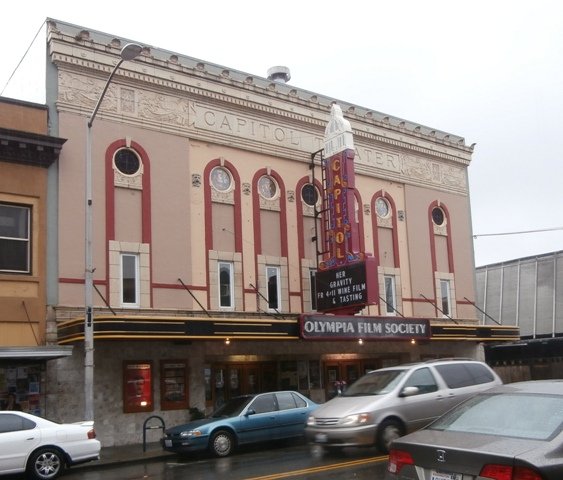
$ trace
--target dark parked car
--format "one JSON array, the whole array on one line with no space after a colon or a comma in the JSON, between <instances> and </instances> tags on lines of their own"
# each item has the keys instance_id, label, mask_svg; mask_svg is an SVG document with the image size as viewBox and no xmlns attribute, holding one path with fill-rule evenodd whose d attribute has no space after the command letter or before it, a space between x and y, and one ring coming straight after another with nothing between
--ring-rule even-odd
<instances>
[{"instance_id":1,"label":"dark parked car","mask_svg":"<svg viewBox=\"0 0 563 480\"><path fill-rule=\"evenodd\" d=\"M216 456L223 457L232 453L237 446L246 444L257 443L303 436L305 424L308 416L318 405L299 393L292 391L278 391L237 397L230 400L205 419L197 420L167 429L161 443L165 450L178 453L184 453L207 450Z\"/></svg>"},{"instance_id":2,"label":"dark parked car","mask_svg":"<svg viewBox=\"0 0 563 480\"><path fill-rule=\"evenodd\" d=\"M388 480L555 480L563 480L563 381L553 380L512 383L493 388L470 399L453 409L424 429L395 440L392 444L389 459L387 476Z\"/></svg>"}]
</instances>

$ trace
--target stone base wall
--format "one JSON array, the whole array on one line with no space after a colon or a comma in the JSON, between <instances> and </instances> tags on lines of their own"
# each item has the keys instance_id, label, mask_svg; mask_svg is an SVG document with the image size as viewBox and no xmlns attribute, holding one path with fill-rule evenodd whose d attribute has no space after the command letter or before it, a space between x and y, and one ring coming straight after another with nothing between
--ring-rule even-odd
<instances>
[{"instance_id":1,"label":"stone base wall","mask_svg":"<svg viewBox=\"0 0 563 480\"><path fill-rule=\"evenodd\" d=\"M452 356L477 358L479 348L473 343L438 342L421 345L412 345L406 342L365 342L361 346L356 342L313 342L309 341L277 342L233 342L229 345L219 342L193 342L189 344L177 344L153 341L141 342L110 341L105 340L95 342L95 366L94 381L95 403L95 426L98 438L104 447L132 444L141 444L143 440L143 423L153 414L163 418L167 428L190 420L189 410L193 406L205 412L204 365L216 362L248 362L262 360L271 360L275 361L299 359L321 360L325 359L370 358L395 356L403 363L424 359ZM47 362L45 389L46 408L44 416L55 421L72 422L84 420L84 356L82 345L75 345L72 357ZM152 361L154 372L154 408L153 412L133 413L123 413L123 361ZM189 408L179 410L162 410L160 403L160 360L187 359L189 367ZM160 429L147 430L146 442L157 442L162 434ZM324 388L309 392L315 401L324 402ZM151 421L151 425L159 423Z\"/></svg>"}]
</instances>

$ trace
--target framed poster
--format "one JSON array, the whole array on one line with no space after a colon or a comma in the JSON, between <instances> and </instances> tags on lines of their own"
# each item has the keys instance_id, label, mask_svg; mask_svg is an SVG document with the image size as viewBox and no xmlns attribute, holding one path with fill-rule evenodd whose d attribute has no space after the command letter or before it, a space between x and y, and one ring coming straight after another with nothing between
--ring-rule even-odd
<instances>
[{"instance_id":1,"label":"framed poster","mask_svg":"<svg viewBox=\"0 0 563 480\"><path fill-rule=\"evenodd\" d=\"M188 409L188 367L186 361L178 360L166 360L161 362L161 386L160 390L161 394L161 407L163 410L174 409Z\"/></svg>"},{"instance_id":2,"label":"framed poster","mask_svg":"<svg viewBox=\"0 0 563 480\"><path fill-rule=\"evenodd\" d=\"M125 413L142 412L148 412L153 411L153 383L152 362L148 361L144 362L131 362L125 361L123 369L123 401Z\"/></svg>"}]
</instances>

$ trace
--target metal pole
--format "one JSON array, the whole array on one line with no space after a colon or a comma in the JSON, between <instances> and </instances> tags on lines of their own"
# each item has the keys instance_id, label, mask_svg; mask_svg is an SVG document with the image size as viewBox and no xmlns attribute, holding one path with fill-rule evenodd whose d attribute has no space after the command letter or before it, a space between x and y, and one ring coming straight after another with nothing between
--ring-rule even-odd
<instances>
[{"instance_id":1,"label":"metal pole","mask_svg":"<svg viewBox=\"0 0 563 480\"><path fill-rule=\"evenodd\" d=\"M123 61L133 59L140 54L142 46L134 44L126 44L121 51L121 58L113 69L95 106L87 122L86 129L86 153L85 176L85 307L84 330L84 420L94 420L94 320L93 297L94 282L93 275L94 270L93 263L93 234L92 167L92 126L96 115L113 77Z\"/></svg>"},{"instance_id":2,"label":"metal pole","mask_svg":"<svg viewBox=\"0 0 563 480\"><path fill-rule=\"evenodd\" d=\"M93 325L93 307L92 303L93 291L93 266L92 243L92 164L91 156L92 154L91 120L87 122L86 143L85 189L85 313L84 336L84 355L85 353L84 365L85 369L84 374L84 420L94 420L94 409L93 405L94 397L93 393L94 373L94 348Z\"/></svg>"}]
</instances>

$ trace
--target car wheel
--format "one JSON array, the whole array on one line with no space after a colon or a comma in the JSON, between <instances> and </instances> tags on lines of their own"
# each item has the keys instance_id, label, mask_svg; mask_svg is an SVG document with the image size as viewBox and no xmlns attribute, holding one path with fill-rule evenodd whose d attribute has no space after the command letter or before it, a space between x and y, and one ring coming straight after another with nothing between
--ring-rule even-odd
<instances>
[{"instance_id":1,"label":"car wheel","mask_svg":"<svg viewBox=\"0 0 563 480\"><path fill-rule=\"evenodd\" d=\"M65 463L62 452L56 448L42 448L31 455L28 461L26 472L29 478L40 480L52 480L58 477L63 471L65 467Z\"/></svg>"},{"instance_id":2,"label":"car wheel","mask_svg":"<svg viewBox=\"0 0 563 480\"><path fill-rule=\"evenodd\" d=\"M225 457L231 454L234 449L234 439L233 435L229 431L221 430L213 434L210 445L211 452L218 457Z\"/></svg>"},{"instance_id":3,"label":"car wheel","mask_svg":"<svg viewBox=\"0 0 563 480\"><path fill-rule=\"evenodd\" d=\"M378 429L377 438L376 444L378 449L381 453L387 454L392 441L404 435L404 428L399 422L395 420L390 419L382 422Z\"/></svg>"}]
</instances>

